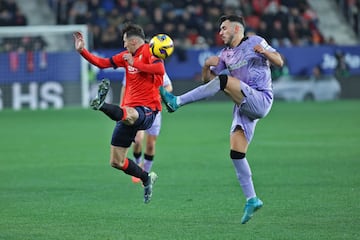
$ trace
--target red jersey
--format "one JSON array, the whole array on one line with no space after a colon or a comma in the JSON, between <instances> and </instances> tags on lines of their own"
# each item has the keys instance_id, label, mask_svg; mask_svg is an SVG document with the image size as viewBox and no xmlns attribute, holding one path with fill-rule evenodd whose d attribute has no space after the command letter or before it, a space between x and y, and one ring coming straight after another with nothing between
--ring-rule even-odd
<instances>
[{"instance_id":1,"label":"red jersey","mask_svg":"<svg viewBox=\"0 0 360 240\"><path fill-rule=\"evenodd\" d=\"M115 68L120 67L124 67L126 71L126 84L123 97L122 106L134 107L139 106L144 106L154 110L161 111L162 107L159 91L159 87L163 85L163 76L165 72L164 64L162 60L153 56L150 52L148 44L144 44L138 48L133 56L134 60L133 66L129 65L123 58L124 53L125 54L129 52L126 50L109 58L101 58L89 53L85 48L80 54L91 63L101 68L113 67Z\"/></svg>"}]
</instances>

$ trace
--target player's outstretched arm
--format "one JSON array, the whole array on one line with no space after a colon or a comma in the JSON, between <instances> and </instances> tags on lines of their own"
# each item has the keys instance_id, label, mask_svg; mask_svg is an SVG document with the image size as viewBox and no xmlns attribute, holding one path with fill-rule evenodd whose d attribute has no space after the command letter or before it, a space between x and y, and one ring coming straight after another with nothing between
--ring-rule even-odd
<instances>
[{"instance_id":1,"label":"player's outstretched arm","mask_svg":"<svg viewBox=\"0 0 360 240\"><path fill-rule=\"evenodd\" d=\"M110 60L111 59L98 57L90 53L85 47L85 42L83 36L81 32L75 32L73 33L74 39L75 49L80 53L82 57L84 57L87 61L96 66L100 68L105 68L112 67Z\"/></svg>"}]
</instances>

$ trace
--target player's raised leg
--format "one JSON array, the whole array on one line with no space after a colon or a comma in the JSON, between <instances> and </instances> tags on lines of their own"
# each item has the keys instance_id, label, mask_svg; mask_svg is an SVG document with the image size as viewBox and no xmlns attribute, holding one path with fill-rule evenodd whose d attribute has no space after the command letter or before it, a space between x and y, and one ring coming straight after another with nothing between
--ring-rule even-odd
<instances>
[{"instance_id":1,"label":"player's raised leg","mask_svg":"<svg viewBox=\"0 0 360 240\"><path fill-rule=\"evenodd\" d=\"M159 89L161 97L163 101L164 102L168 112L175 112L180 106L178 103L178 97L165 90L165 89L162 85Z\"/></svg>"},{"instance_id":2,"label":"player's raised leg","mask_svg":"<svg viewBox=\"0 0 360 240\"><path fill-rule=\"evenodd\" d=\"M108 92L110 87L110 81L106 79L103 79L99 85L98 88L98 92L95 98L90 101L90 107L94 109L95 110L99 110L103 105Z\"/></svg>"},{"instance_id":3,"label":"player's raised leg","mask_svg":"<svg viewBox=\"0 0 360 240\"><path fill-rule=\"evenodd\" d=\"M165 104L167 108L168 112L175 112L179 107L187 104L205 99L213 96L222 89L224 91L227 85L228 79L231 78L231 81L235 81L239 82L240 81L232 77L228 77L227 75L219 75L207 83L203 85L197 87L179 96L176 96L168 92L162 87L160 87L160 92L162 99ZM238 90L240 92L240 85Z\"/></svg>"},{"instance_id":4,"label":"player's raised leg","mask_svg":"<svg viewBox=\"0 0 360 240\"><path fill-rule=\"evenodd\" d=\"M103 79L99 85L98 88L98 92L96 96L90 102L90 107L95 110L100 110L110 118L115 121L119 121L124 120L124 116L128 114L126 113L126 109L114 104L109 104L105 102L105 100L110 88L110 81L106 79Z\"/></svg>"}]
</instances>

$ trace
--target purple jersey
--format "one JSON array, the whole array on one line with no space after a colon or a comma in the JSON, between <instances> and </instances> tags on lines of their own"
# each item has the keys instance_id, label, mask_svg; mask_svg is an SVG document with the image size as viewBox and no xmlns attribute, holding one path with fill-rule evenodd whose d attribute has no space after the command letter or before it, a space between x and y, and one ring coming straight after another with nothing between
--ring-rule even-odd
<instances>
[{"instance_id":1,"label":"purple jersey","mask_svg":"<svg viewBox=\"0 0 360 240\"><path fill-rule=\"evenodd\" d=\"M261 54L256 53L253 49L255 45L261 44L264 49L275 52L275 50L265 40L259 36L255 35L249 37L239 45L235 48L231 48L227 47L222 50L219 55L220 60L219 64L211 69L216 75L220 74L223 70L227 69L229 71L230 75L240 80L248 85L252 88L258 90L267 90L272 91L271 74L269 66L269 61Z\"/></svg>"},{"instance_id":2,"label":"purple jersey","mask_svg":"<svg viewBox=\"0 0 360 240\"><path fill-rule=\"evenodd\" d=\"M218 65L210 69L217 75L221 74L224 70L228 71L230 75L240 80L241 82L241 90L245 97L241 105L237 105L235 104L233 112L233 120L231 128L232 133L239 126L244 130L248 143L252 140L256 124L259 119L265 116L271 110L273 99L271 73L269 61L261 54L255 53L254 46L259 44L268 51L276 52L263 38L255 35L243 40L241 44L234 48L224 48L219 55L220 60Z\"/></svg>"}]
</instances>

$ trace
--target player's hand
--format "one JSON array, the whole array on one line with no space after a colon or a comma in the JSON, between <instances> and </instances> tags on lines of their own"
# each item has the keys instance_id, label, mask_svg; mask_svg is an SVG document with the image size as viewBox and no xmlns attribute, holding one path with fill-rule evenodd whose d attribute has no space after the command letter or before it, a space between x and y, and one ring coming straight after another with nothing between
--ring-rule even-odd
<instances>
[{"instance_id":1,"label":"player's hand","mask_svg":"<svg viewBox=\"0 0 360 240\"><path fill-rule=\"evenodd\" d=\"M257 53L264 54L265 53L265 49L259 44L254 46L254 51Z\"/></svg>"},{"instance_id":2,"label":"player's hand","mask_svg":"<svg viewBox=\"0 0 360 240\"><path fill-rule=\"evenodd\" d=\"M81 32L74 32L73 34L75 42L75 48L79 53L83 50L85 46L85 42L83 38L83 36Z\"/></svg>"},{"instance_id":3,"label":"player's hand","mask_svg":"<svg viewBox=\"0 0 360 240\"><path fill-rule=\"evenodd\" d=\"M219 61L219 57L215 56L211 56L207 58L204 65L205 67L216 66L218 65Z\"/></svg>"},{"instance_id":4,"label":"player's hand","mask_svg":"<svg viewBox=\"0 0 360 240\"><path fill-rule=\"evenodd\" d=\"M128 62L128 64L132 66L134 62L134 59L132 55L133 54L127 53L123 55L123 59Z\"/></svg>"}]
</instances>

